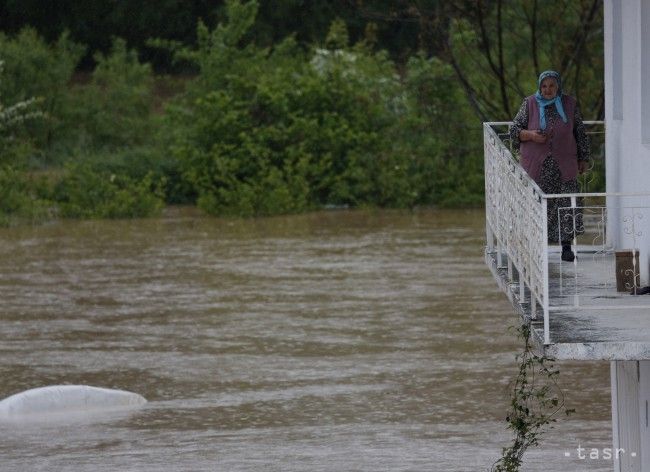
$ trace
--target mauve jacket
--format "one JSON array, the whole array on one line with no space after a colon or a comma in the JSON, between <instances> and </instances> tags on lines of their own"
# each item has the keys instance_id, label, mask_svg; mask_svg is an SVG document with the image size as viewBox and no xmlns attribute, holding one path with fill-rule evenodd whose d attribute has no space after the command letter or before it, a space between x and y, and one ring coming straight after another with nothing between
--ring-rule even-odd
<instances>
[{"instance_id":1,"label":"mauve jacket","mask_svg":"<svg viewBox=\"0 0 650 472\"><path fill-rule=\"evenodd\" d=\"M562 102L567 120L565 124L559 116L553 123L548 123L544 131L548 140L544 143L537 143L533 141L522 141L520 146L521 158L521 165L534 180L539 183L542 165L546 157L550 155L557 162L563 181L567 181L576 178L578 174L577 146L574 134L574 114L577 100L567 95L562 95ZM534 95L527 97L528 109L528 130L540 130L539 107Z\"/></svg>"}]
</instances>

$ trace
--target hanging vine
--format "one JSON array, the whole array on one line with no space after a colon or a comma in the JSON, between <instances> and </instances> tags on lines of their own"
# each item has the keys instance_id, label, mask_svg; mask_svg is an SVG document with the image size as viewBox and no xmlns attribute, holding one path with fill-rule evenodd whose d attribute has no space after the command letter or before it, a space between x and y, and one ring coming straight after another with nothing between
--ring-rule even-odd
<instances>
[{"instance_id":1,"label":"hanging vine","mask_svg":"<svg viewBox=\"0 0 650 472\"><path fill-rule=\"evenodd\" d=\"M538 356L533 350L531 343L531 328L530 323L524 323L517 330L518 335L524 342L523 352L516 357L519 362L519 370L512 386L510 405L510 409L506 419L509 428L514 434L511 446L503 448L501 457L491 467L490 472L519 472L524 454L529 447L539 445L540 438L552 424L557 421L557 415L563 411L567 416L576 410L565 408L565 400L564 395L557 381L560 372L555 367L552 359L545 356Z\"/></svg>"}]
</instances>

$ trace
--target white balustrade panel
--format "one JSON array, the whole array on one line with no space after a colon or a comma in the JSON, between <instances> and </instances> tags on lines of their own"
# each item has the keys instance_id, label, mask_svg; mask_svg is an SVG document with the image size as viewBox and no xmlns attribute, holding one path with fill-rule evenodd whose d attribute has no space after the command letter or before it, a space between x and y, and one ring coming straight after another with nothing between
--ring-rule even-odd
<instances>
[{"instance_id":1,"label":"white balustrade panel","mask_svg":"<svg viewBox=\"0 0 650 472\"><path fill-rule=\"evenodd\" d=\"M541 191L514 159L510 151L499 137L489 122L484 127L485 181L486 196L485 194L487 224L498 242L499 248L515 267L528 288L540 304L544 307L544 280L545 274L544 257L547 247L545 232L547 218L542 201Z\"/></svg>"}]
</instances>

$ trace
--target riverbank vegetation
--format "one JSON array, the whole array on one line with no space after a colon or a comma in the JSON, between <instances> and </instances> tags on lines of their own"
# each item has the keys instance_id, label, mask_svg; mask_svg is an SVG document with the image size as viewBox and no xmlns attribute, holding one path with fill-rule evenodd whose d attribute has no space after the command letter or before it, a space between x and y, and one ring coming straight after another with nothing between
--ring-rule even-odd
<instances>
[{"instance_id":1,"label":"riverbank vegetation","mask_svg":"<svg viewBox=\"0 0 650 472\"><path fill-rule=\"evenodd\" d=\"M340 10L324 7L303 23L283 20L264 2L230 0L217 10L215 22L193 18L193 34L182 28L139 40L113 38L110 45L82 44L72 34L28 27L0 35L0 58L5 66L0 77L0 224L64 217L137 217L155 214L167 204L195 204L209 214L240 216L274 215L331 207L372 206L406 208L425 205L470 206L482 204L483 186L481 120L508 120L524 96L533 89L539 68L564 68L565 88L579 96L587 119L602 117L602 43L600 2L561 2L567 27L555 32L550 41L541 42L535 36L552 24L553 14L523 6L466 2L411 2L409 10L390 3L372 10L350 1ZM399 25L416 25L408 34L388 36ZM171 0L160 11L173 7Z\"/></svg>"}]
</instances>

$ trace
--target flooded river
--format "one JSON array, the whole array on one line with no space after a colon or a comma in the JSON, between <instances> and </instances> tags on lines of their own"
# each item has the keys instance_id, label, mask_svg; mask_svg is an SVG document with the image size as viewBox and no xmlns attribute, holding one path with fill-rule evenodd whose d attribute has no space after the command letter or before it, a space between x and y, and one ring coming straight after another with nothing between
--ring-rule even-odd
<instances>
[{"instance_id":1,"label":"flooded river","mask_svg":"<svg viewBox=\"0 0 650 472\"><path fill-rule=\"evenodd\" d=\"M482 471L490 467L509 438L504 419L508 404L508 384L517 370L514 357L520 345L508 328L517 321L504 295L499 292L482 259L484 222L482 211L339 211L245 221L207 218L187 209L172 209L159 219L124 221L66 221L44 226L0 229L0 398L26 389L53 384L84 384L129 390L144 395L150 402L139 411L99 419L51 424L0 425L0 471L307 471L311 472L378 471ZM604 449L611 446L608 363L560 363L569 406L578 413L560 420L539 447L528 453L525 470L614 470L611 461L577 457L576 447Z\"/></svg>"}]
</instances>

